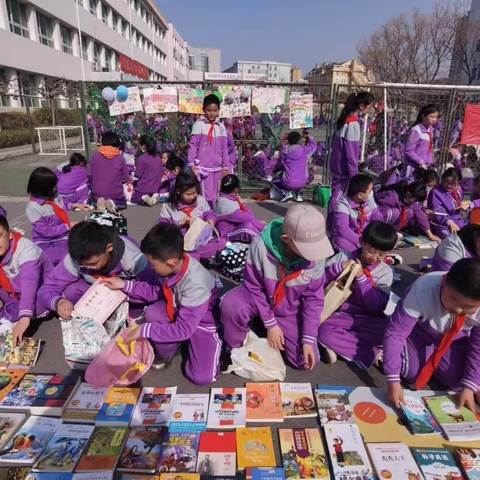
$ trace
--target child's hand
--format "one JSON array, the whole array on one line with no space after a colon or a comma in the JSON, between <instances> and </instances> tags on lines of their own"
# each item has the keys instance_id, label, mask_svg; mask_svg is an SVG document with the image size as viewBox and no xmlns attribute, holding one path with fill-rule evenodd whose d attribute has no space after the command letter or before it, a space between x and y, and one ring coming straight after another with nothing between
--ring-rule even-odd
<instances>
[{"instance_id":1,"label":"child's hand","mask_svg":"<svg viewBox=\"0 0 480 480\"><path fill-rule=\"evenodd\" d=\"M461 206L460 208L465 211L467 211L471 209L472 207L472 203L469 201L465 200L461 202Z\"/></svg>"},{"instance_id":2,"label":"child's hand","mask_svg":"<svg viewBox=\"0 0 480 480\"><path fill-rule=\"evenodd\" d=\"M348 268L349 268L355 263L354 260L349 259L349 260L344 261L342 264L342 269L345 270Z\"/></svg>"},{"instance_id":3,"label":"child's hand","mask_svg":"<svg viewBox=\"0 0 480 480\"><path fill-rule=\"evenodd\" d=\"M283 351L285 343L284 336L283 332L280 327L276 326L267 329L267 337L269 345L273 348L277 350Z\"/></svg>"},{"instance_id":4,"label":"child's hand","mask_svg":"<svg viewBox=\"0 0 480 480\"><path fill-rule=\"evenodd\" d=\"M448 225L450 229L451 233L457 233L460 229L456 223L452 220L449 220L448 223Z\"/></svg>"},{"instance_id":5,"label":"child's hand","mask_svg":"<svg viewBox=\"0 0 480 480\"><path fill-rule=\"evenodd\" d=\"M312 371L316 363L316 359L313 346L310 344L304 344L303 347L304 369Z\"/></svg>"},{"instance_id":6,"label":"child's hand","mask_svg":"<svg viewBox=\"0 0 480 480\"><path fill-rule=\"evenodd\" d=\"M438 236L434 235L430 230L427 232L426 232L428 239L435 242L440 243L441 241L441 240Z\"/></svg>"},{"instance_id":7,"label":"child's hand","mask_svg":"<svg viewBox=\"0 0 480 480\"><path fill-rule=\"evenodd\" d=\"M110 277L106 278L102 278L100 282L107 286L110 290L121 290L126 287L125 286L125 281L122 279L118 277Z\"/></svg>"},{"instance_id":8,"label":"child's hand","mask_svg":"<svg viewBox=\"0 0 480 480\"><path fill-rule=\"evenodd\" d=\"M15 324L12 331L13 337L13 345L16 346L22 342L23 340L23 336L26 330L29 328L31 320L29 317L21 317Z\"/></svg>"},{"instance_id":9,"label":"child's hand","mask_svg":"<svg viewBox=\"0 0 480 480\"><path fill-rule=\"evenodd\" d=\"M457 406L459 408L465 407L475 414L476 414L476 409L475 396L474 392L467 388L465 388L459 393L458 397Z\"/></svg>"},{"instance_id":10,"label":"child's hand","mask_svg":"<svg viewBox=\"0 0 480 480\"><path fill-rule=\"evenodd\" d=\"M58 302L57 306L57 310L56 310L61 319L68 320L70 320L74 309L74 305L68 300L66 299L62 299Z\"/></svg>"},{"instance_id":11,"label":"child's hand","mask_svg":"<svg viewBox=\"0 0 480 480\"><path fill-rule=\"evenodd\" d=\"M223 168L222 171L222 177L226 177L225 176L230 174L230 169L228 168Z\"/></svg>"},{"instance_id":12,"label":"child's hand","mask_svg":"<svg viewBox=\"0 0 480 480\"><path fill-rule=\"evenodd\" d=\"M404 403L404 394L403 389L400 383L390 383L388 386L388 397L389 399L396 408L400 408Z\"/></svg>"}]
</instances>

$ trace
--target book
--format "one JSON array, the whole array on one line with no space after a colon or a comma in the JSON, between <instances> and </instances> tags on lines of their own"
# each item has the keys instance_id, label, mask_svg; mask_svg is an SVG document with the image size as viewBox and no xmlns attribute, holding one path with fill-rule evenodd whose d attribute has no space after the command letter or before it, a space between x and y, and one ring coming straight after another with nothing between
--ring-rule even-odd
<instances>
[{"instance_id":1,"label":"book","mask_svg":"<svg viewBox=\"0 0 480 480\"><path fill-rule=\"evenodd\" d=\"M314 390L314 394L317 406L318 413L320 420L322 426L328 423L354 423L352 405L350 404L349 395L353 389L349 387L342 387L322 385L317 385Z\"/></svg>"},{"instance_id":2,"label":"book","mask_svg":"<svg viewBox=\"0 0 480 480\"><path fill-rule=\"evenodd\" d=\"M72 478L72 480L112 480L113 476L113 472L100 472L96 473L94 472L91 472L87 473L75 473Z\"/></svg>"},{"instance_id":3,"label":"book","mask_svg":"<svg viewBox=\"0 0 480 480\"><path fill-rule=\"evenodd\" d=\"M128 433L128 428L124 427L95 427L95 428L77 466L75 471L80 473L89 472L111 471L114 470L120 456L124 442Z\"/></svg>"},{"instance_id":4,"label":"book","mask_svg":"<svg viewBox=\"0 0 480 480\"><path fill-rule=\"evenodd\" d=\"M22 413L12 413L4 412L0 414L0 451L4 449L7 443L15 432L17 431L24 422L26 418L26 414Z\"/></svg>"},{"instance_id":5,"label":"book","mask_svg":"<svg viewBox=\"0 0 480 480\"><path fill-rule=\"evenodd\" d=\"M177 432L184 431L188 432L201 431L206 430L209 399L210 397L208 393L202 394L176 394L169 423L169 431Z\"/></svg>"},{"instance_id":6,"label":"book","mask_svg":"<svg viewBox=\"0 0 480 480\"><path fill-rule=\"evenodd\" d=\"M404 404L402 404L401 409L403 415L406 421L408 427L412 434L416 435L437 434L441 432L440 428L430 412L427 408L424 401L420 398L408 395L404 395Z\"/></svg>"},{"instance_id":7,"label":"book","mask_svg":"<svg viewBox=\"0 0 480 480\"><path fill-rule=\"evenodd\" d=\"M472 412L465 407L458 409L454 401L448 396L435 396L433 397L425 397L424 399L430 411L440 426L447 439L451 441L469 441L480 440L480 423Z\"/></svg>"},{"instance_id":8,"label":"book","mask_svg":"<svg viewBox=\"0 0 480 480\"><path fill-rule=\"evenodd\" d=\"M281 422L284 420L281 397L280 386L276 381L271 383L246 383L246 422Z\"/></svg>"},{"instance_id":9,"label":"book","mask_svg":"<svg viewBox=\"0 0 480 480\"><path fill-rule=\"evenodd\" d=\"M73 474L70 472L65 472L61 473L57 472L53 473L49 472L38 472L30 471L24 480L73 480ZM11 479L16 478L15 476Z\"/></svg>"},{"instance_id":10,"label":"book","mask_svg":"<svg viewBox=\"0 0 480 480\"><path fill-rule=\"evenodd\" d=\"M31 416L11 438L6 447L0 454L0 465L12 464L33 465L61 423L61 419L36 416Z\"/></svg>"},{"instance_id":11,"label":"book","mask_svg":"<svg viewBox=\"0 0 480 480\"><path fill-rule=\"evenodd\" d=\"M83 382L82 382L75 391L65 408L62 417L64 422L87 423L93 424L104 400L109 387L96 387Z\"/></svg>"},{"instance_id":12,"label":"book","mask_svg":"<svg viewBox=\"0 0 480 480\"><path fill-rule=\"evenodd\" d=\"M127 471L141 473L154 473L161 457L162 446L166 439L167 431L165 427L143 427L141 428L131 429L117 467L120 471Z\"/></svg>"},{"instance_id":13,"label":"book","mask_svg":"<svg viewBox=\"0 0 480 480\"><path fill-rule=\"evenodd\" d=\"M35 366L40 351L41 343L41 339L24 337L22 342L18 345L14 347L12 332L4 332L0 334L0 363L5 363L13 366L17 365L31 368Z\"/></svg>"},{"instance_id":14,"label":"book","mask_svg":"<svg viewBox=\"0 0 480 480\"><path fill-rule=\"evenodd\" d=\"M317 416L315 404L310 383L280 383L282 402L282 406L285 418L294 417L294 418L309 417L313 417Z\"/></svg>"},{"instance_id":15,"label":"book","mask_svg":"<svg viewBox=\"0 0 480 480\"><path fill-rule=\"evenodd\" d=\"M159 479L162 480L200 480L200 474L196 473L161 473ZM122 480L124 480L123 477Z\"/></svg>"},{"instance_id":16,"label":"book","mask_svg":"<svg viewBox=\"0 0 480 480\"><path fill-rule=\"evenodd\" d=\"M422 475L407 445L397 442L393 443L373 443L367 444L367 449L379 480L422 480Z\"/></svg>"},{"instance_id":17,"label":"book","mask_svg":"<svg viewBox=\"0 0 480 480\"><path fill-rule=\"evenodd\" d=\"M286 479L298 480L305 478L311 478L321 480L330 480L330 474L319 428L296 428L292 429L278 429L280 445L282 462Z\"/></svg>"},{"instance_id":18,"label":"book","mask_svg":"<svg viewBox=\"0 0 480 480\"><path fill-rule=\"evenodd\" d=\"M104 401L95 419L95 424L99 426L128 426L130 422L140 391L140 388L124 387L111 387L107 393Z\"/></svg>"},{"instance_id":19,"label":"book","mask_svg":"<svg viewBox=\"0 0 480 480\"><path fill-rule=\"evenodd\" d=\"M10 392L20 381L27 372L27 370L23 368L18 368L14 369L10 369L0 370L0 401L4 399Z\"/></svg>"},{"instance_id":20,"label":"book","mask_svg":"<svg viewBox=\"0 0 480 480\"><path fill-rule=\"evenodd\" d=\"M134 410L131 425L132 427L143 426L162 426L167 425L171 415L177 387L162 388L158 387L144 387L141 392L139 399Z\"/></svg>"},{"instance_id":21,"label":"book","mask_svg":"<svg viewBox=\"0 0 480 480\"><path fill-rule=\"evenodd\" d=\"M437 247L438 243L434 241L430 240L424 236L416 236L405 234L403 236L403 240L407 246L412 246L421 249L434 249Z\"/></svg>"},{"instance_id":22,"label":"book","mask_svg":"<svg viewBox=\"0 0 480 480\"><path fill-rule=\"evenodd\" d=\"M199 440L199 433L175 432L169 432L168 439L163 448L161 458L158 464L158 468L160 472L195 472Z\"/></svg>"},{"instance_id":23,"label":"book","mask_svg":"<svg viewBox=\"0 0 480 480\"><path fill-rule=\"evenodd\" d=\"M252 468L251 471L246 473L247 478L251 477L252 480L285 480L285 472L283 468L272 468L258 467L256 468Z\"/></svg>"},{"instance_id":24,"label":"book","mask_svg":"<svg viewBox=\"0 0 480 480\"><path fill-rule=\"evenodd\" d=\"M460 480L464 478L451 453L446 448L412 448L411 451L422 473L425 480Z\"/></svg>"},{"instance_id":25,"label":"book","mask_svg":"<svg viewBox=\"0 0 480 480\"><path fill-rule=\"evenodd\" d=\"M238 469L242 470L248 467L272 467L276 466L276 460L273 445L272 433L270 427L249 427L245 428L236 428L237 455Z\"/></svg>"},{"instance_id":26,"label":"book","mask_svg":"<svg viewBox=\"0 0 480 480\"><path fill-rule=\"evenodd\" d=\"M457 447L454 451L455 456L458 462L466 476L468 480L480 480L480 449L476 448L465 448Z\"/></svg>"},{"instance_id":27,"label":"book","mask_svg":"<svg viewBox=\"0 0 480 480\"><path fill-rule=\"evenodd\" d=\"M330 423L325 425L324 429L327 447L333 470L335 480L355 480L359 477L366 480L374 478L372 469L358 426L355 424Z\"/></svg>"},{"instance_id":28,"label":"book","mask_svg":"<svg viewBox=\"0 0 480 480\"><path fill-rule=\"evenodd\" d=\"M234 476L236 472L236 437L235 432L213 432L202 432L200 435L199 448L197 462L197 472L202 475L219 476Z\"/></svg>"},{"instance_id":29,"label":"book","mask_svg":"<svg viewBox=\"0 0 480 480\"><path fill-rule=\"evenodd\" d=\"M88 425L61 424L49 441L35 465L33 470L41 472L73 472L76 465L95 427Z\"/></svg>"},{"instance_id":30,"label":"book","mask_svg":"<svg viewBox=\"0 0 480 480\"><path fill-rule=\"evenodd\" d=\"M211 388L207 427L213 429L224 429L241 427L245 427L246 415L246 388Z\"/></svg>"}]
</instances>

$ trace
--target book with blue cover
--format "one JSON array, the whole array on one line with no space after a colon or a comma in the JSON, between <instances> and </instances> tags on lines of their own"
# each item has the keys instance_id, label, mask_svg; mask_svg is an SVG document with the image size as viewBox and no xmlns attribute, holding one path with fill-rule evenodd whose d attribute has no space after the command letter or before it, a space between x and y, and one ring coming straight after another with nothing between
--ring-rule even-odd
<instances>
[{"instance_id":1,"label":"book with blue cover","mask_svg":"<svg viewBox=\"0 0 480 480\"><path fill-rule=\"evenodd\" d=\"M96 417L95 424L99 426L128 426L132 417L140 392L140 388L124 387L111 387L107 394L100 410Z\"/></svg>"},{"instance_id":2,"label":"book with blue cover","mask_svg":"<svg viewBox=\"0 0 480 480\"><path fill-rule=\"evenodd\" d=\"M401 408L401 410L412 434L416 435L435 434L440 434L441 430L438 424L426 406L423 400L420 398L409 395L404 395L404 403Z\"/></svg>"},{"instance_id":3,"label":"book with blue cover","mask_svg":"<svg viewBox=\"0 0 480 480\"><path fill-rule=\"evenodd\" d=\"M251 468L251 476L252 480L285 480L285 472L283 468Z\"/></svg>"}]
</instances>

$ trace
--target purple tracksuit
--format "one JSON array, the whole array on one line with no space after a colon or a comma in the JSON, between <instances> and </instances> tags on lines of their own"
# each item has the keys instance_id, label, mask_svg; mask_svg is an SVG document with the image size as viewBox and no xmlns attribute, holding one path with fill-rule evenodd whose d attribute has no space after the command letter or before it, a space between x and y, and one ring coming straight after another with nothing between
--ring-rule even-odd
<instances>
[{"instance_id":1,"label":"purple tracksuit","mask_svg":"<svg viewBox=\"0 0 480 480\"><path fill-rule=\"evenodd\" d=\"M450 234L436 247L432 261L432 271L442 271L444 272L449 271L451 266L459 260L463 258L471 258L472 254L467 250L459 235L455 234Z\"/></svg>"},{"instance_id":2,"label":"purple tracksuit","mask_svg":"<svg viewBox=\"0 0 480 480\"><path fill-rule=\"evenodd\" d=\"M318 336L319 343L333 350L347 360L355 362L364 369L372 365L382 345L384 333L388 322L388 317L383 313L389 300L391 286L393 279L392 269L383 262L374 265L370 265L363 270L369 273L355 279L352 285L352 294L340 308L320 325ZM360 249L351 254L339 253L327 261L326 268L326 284L336 280L343 270L342 266L343 262L349 259L357 260L361 253Z\"/></svg>"},{"instance_id":3,"label":"purple tracksuit","mask_svg":"<svg viewBox=\"0 0 480 480\"><path fill-rule=\"evenodd\" d=\"M236 170L238 159L238 154L233 135L231 127L226 129L227 133L227 141L228 155L230 166L231 172L234 172Z\"/></svg>"},{"instance_id":4,"label":"purple tracksuit","mask_svg":"<svg viewBox=\"0 0 480 480\"><path fill-rule=\"evenodd\" d=\"M188 162L191 167L196 166L199 170L198 176L202 183L203 193L204 197L213 205L219 193L219 187L222 176L222 170L230 170L230 164L228 149L227 131L223 123L218 119L211 124L203 115L193 124L188 155Z\"/></svg>"},{"instance_id":5,"label":"purple tracksuit","mask_svg":"<svg viewBox=\"0 0 480 480\"><path fill-rule=\"evenodd\" d=\"M155 193L159 193L162 182L162 176L164 173L165 169L159 156L155 156L145 153L136 159L135 175L138 179L135 186L134 192L132 196L132 203L143 205L146 205L141 198L144 194L150 196Z\"/></svg>"},{"instance_id":6,"label":"purple tracksuit","mask_svg":"<svg viewBox=\"0 0 480 480\"><path fill-rule=\"evenodd\" d=\"M440 299L441 283L445 272L431 272L416 280L398 305L387 327L384 339L384 371L388 383L400 382L400 376L409 383L414 383L422 367L439 345L445 333L452 327L453 315L445 310ZM480 309L473 316L468 316L463 328L442 359L433 377L447 389L458 390L465 386L476 393L480 384L480 323Z\"/></svg>"},{"instance_id":7,"label":"purple tracksuit","mask_svg":"<svg viewBox=\"0 0 480 480\"><path fill-rule=\"evenodd\" d=\"M166 279L155 278L156 284L132 281L127 282L124 292L129 295L130 300L152 303L146 310L146 323L142 325L140 336L151 340L161 360L167 360L175 354L182 342L188 342L188 357L185 364L185 375L191 382L201 385L206 385L215 381L219 372L219 361L221 349L221 341L217 332L218 320L216 313L219 295L217 290L215 277L193 258L185 256L189 262L188 269L183 274L180 272ZM167 314L166 302L162 292L161 282L165 282L173 292L175 311L174 321L170 321Z\"/></svg>"},{"instance_id":8,"label":"purple tracksuit","mask_svg":"<svg viewBox=\"0 0 480 480\"><path fill-rule=\"evenodd\" d=\"M7 218L7 213L5 209L1 206L0 207L0 216L2 216L6 218Z\"/></svg>"},{"instance_id":9,"label":"purple tracksuit","mask_svg":"<svg viewBox=\"0 0 480 480\"><path fill-rule=\"evenodd\" d=\"M253 156L254 169L254 173L258 175L262 178L271 178L279 166L280 159L278 154L272 152L272 148L270 144L264 150L260 150L256 152Z\"/></svg>"},{"instance_id":10,"label":"purple tracksuit","mask_svg":"<svg viewBox=\"0 0 480 480\"><path fill-rule=\"evenodd\" d=\"M72 166L70 172L64 172L61 170L57 170L56 172L58 180L57 187L58 195L62 200L67 210L72 210L74 204L78 204L87 205L90 197L90 190L88 181L87 168L78 165L76 166Z\"/></svg>"},{"instance_id":11,"label":"purple tracksuit","mask_svg":"<svg viewBox=\"0 0 480 480\"><path fill-rule=\"evenodd\" d=\"M32 225L32 241L36 244L43 250L53 265L57 265L66 256L68 249L67 241L68 243L69 226L62 222L58 216L56 215L52 206L45 203L44 199L31 197L26 207L26 215ZM60 200L55 202L63 207Z\"/></svg>"},{"instance_id":12,"label":"purple tracksuit","mask_svg":"<svg viewBox=\"0 0 480 480\"><path fill-rule=\"evenodd\" d=\"M217 216L217 221L216 226L218 230L220 237L228 239L231 242L242 242L249 243L264 227L265 223L258 220L250 208L244 204L240 205L236 195L231 195L220 193L216 203L215 212Z\"/></svg>"},{"instance_id":13,"label":"purple tracksuit","mask_svg":"<svg viewBox=\"0 0 480 480\"><path fill-rule=\"evenodd\" d=\"M5 318L11 322L15 322L22 317L37 318L44 316L48 313L48 309L42 307L37 296L39 288L52 267L50 261L40 248L27 238L22 237L18 242L15 252L13 252L13 243L11 240L9 249L5 255L0 259L0 264L4 272L9 279L15 293L14 295L10 295L4 290L0 288L0 318Z\"/></svg>"},{"instance_id":14,"label":"purple tracksuit","mask_svg":"<svg viewBox=\"0 0 480 480\"><path fill-rule=\"evenodd\" d=\"M428 168L434 163L433 154L432 137L433 139L433 129L430 127L426 127L422 124L417 124L410 130L405 147L405 157L406 159L404 173L403 171L404 177L410 180L414 180L421 164L425 164Z\"/></svg>"}]
</instances>

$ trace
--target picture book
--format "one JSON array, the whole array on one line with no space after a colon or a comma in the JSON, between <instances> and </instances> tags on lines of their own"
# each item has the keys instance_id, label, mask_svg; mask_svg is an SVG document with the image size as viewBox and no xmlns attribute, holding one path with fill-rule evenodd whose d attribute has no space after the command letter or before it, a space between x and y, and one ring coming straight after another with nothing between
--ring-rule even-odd
<instances>
[{"instance_id":1,"label":"picture book","mask_svg":"<svg viewBox=\"0 0 480 480\"><path fill-rule=\"evenodd\" d=\"M96 387L83 382L78 386L64 410L62 417L64 422L87 423L94 423L108 390L108 387Z\"/></svg>"},{"instance_id":2,"label":"picture book","mask_svg":"<svg viewBox=\"0 0 480 480\"><path fill-rule=\"evenodd\" d=\"M96 417L95 424L99 426L128 426L130 421L140 392L140 388L126 387L111 387L107 393L104 401Z\"/></svg>"},{"instance_id":3,"label":"picture book","mask_svg":"<svg viewBox=\"0 0 480 480\"><path fill-rule=\"evenodd\" d=\"M6 447L0 453L0 465L11 464L33 465L61 423L61 419L36 416L31 416L17 431L11 438Z\"/></svg>"},{"instance_id":4,"label":"picture book","mask_svg":"<svg viewBox=\"0 0 480 480\"><path fill-rule=\"evenodd\" d=\"M270 383L246 383L246 422L282 422L284 418L283 413L280 388L280 384L276 382Z\"/></svg>"},{"instance_id":5,"label":"picture book","mask_svg":"<svg viewBox=\"0 0 480 480\"><path fill-rule=\"evenodd\" d=\"M134 410L131 425L132 427L141 426L162 426L167 425L171 415L177 387L176 386L163 388L159 387L144 387L141 392L139 399Z\"/></svg>"},{"instance_id":6,"label":"picture book","mask_svg":"<svg viewBox=\"0 0 480 480\"><path fill-rule=\"evenodd\" d=\"M210 399L207 427L214 429L225 429L241 427L245 427L246 415L246 388L211 388Z\"/></svg>"},{"instance_id":7,"label":"picture book","mask_svg":"<svg viewBox=\"0 0 480 480\"><path fill-rule=\"evenodd\" d=\"M94 425L61 424L53 436L49 441L39 458L34 467L34 471L57 472L73 472L76 465L94 429Z\"/></svg>"},{"instance_id":8,"label":"picture book","mask_svg":"<svg viewBox=\"0 0 480 480\"><path fill-rule=\"evenodd\" d=\"M80 379L77 375L73 374L67 376L55 375L51 378L42 390L38 392L30 407L30 413L37 415L61 416L65 407L68 403L79 383Z\"/></svg>"},{"instance_id":9,"label":"picture book","mask_svg":"<svg viewBox=\"0 0 480 480\"><path fill-rule=\"evenodd\" d=\"M422 480L422 475L408 447L402 443L372 443L367 445L368 452L379 480Z\"/></svg>"},{"instance_id":10,"label":"picture book","mask_svg":"<svg viewBox=\"0 0 480 480\"><path fill-rule=\"evenodd\" d=\"M326 424L324 429L327 447L333 469L335 480L355 480L359 477L366 480L374 478L372 468L359 430L357 424L345 424L338 423L334 424Z\"/></svg>"},{"instance_id":11,"label":"picture book","mask_svg":"<svg viewBox=\"0 0 480 480\"><path fill-rule=\"evenodd\" d=\"M198 454L196 471L201 475L222 476L234 476L236 472L236 437L235 432L213 432L202 432L200 435L199 449Z\"/></svg>"},{"instance_id":12,"label":"picture book","mask_svg":"<svg viewBox=\"0 0 480 480\"><path fill-rule=\"evenodd\" d=\"M119 470L144 473L155 472L157 466L160 462L162 447L167 435L167 431L165 427L143 427L139 428L131 429L117 467Z\"/></svg>"},{"instance_id":13,"label":"picture book","mask_svg":"<svg viewBox=\"0 0 480 480\"><path fill-rule=\"evenodd\" d=\"M160 480L200 480L200 474L196 473L161 473L159 477ZM124 480L123 477L122 480Z\"/></svg>"},{"instance_id":14,"label":"picture book","mask_svg":"<svg viewBox=\"0 0 480 480\"><path fill-rule=\"evenodd\" d=\"M314 390L314 394L317 406L320 422L322 426L328 423L335 423L339 422L344 423L353 423L353 411L350 403L349 396L353 388L348 387L342 387L323 385L317 385Z\"/></svg>"},{"instance_id":15,"label":"picture book","mask_svg":"<svg viewBox=\"0 0 480 480\"><path fill-rule=\"evenodd\" d=\"M468 480L480 480L480 449L470 448L465 448L457 447L454 452L457 462L460 465Z\"/></svg>"},{"instance_id":16,"label":"picture book","mask_svg":"<svg viewBox=\"0 0 480 480\"><path fill-rule=\"evenodd\" d=\"M285 472L283 468L252 468L250 472L247 473L247 477L250 473L252 480L285 480Z\"/></svg>"},{"instance_id":17,"label":"picture book","mask_svg":"<svg viewBox=\"0 0 480 480\"><path fill-rule=\"evenodd\" d=\"M272 467L276 466L276 460L273 445L272 433L270 427L249 427L245 428L236 428L237 457L238 469L242 470L248 467Z\"/></svg>"},{"instance_id":18,"label":"picture book","mask_svg":"<svg viewBox=\"0 0 480 480\"><path fill-rule=\"evenodd\" d=\"M433 434L438 434L442 431L430 412L427 408L424 401L422 399L408 395L404 395L404 403L401 408L402 413L412 434L418 435Z\"/></svg>"},{"instance_id":19,"label":"picture book","mask_svg":"<svg viewBox=\"0 0 480 480\"><path fill-rule=\"evenodd\" d=\"M283 409L285 418L294 417L294 418L309 417L313 417L317 416L315 404L310 383L280 383Z\"/></svg>"},{"instance_id":20,"label":"picture book","mask_svg":"<svg viewBox=\"0 0 480 480\"><path fill-rule=\"evenodd\" d=\"M26 414L22 413L8 413L0 413L0 451L4 449L7 443L12 436L19 428L22 425L26 418Z\"/></svg>"},{"instance_id":21,"label":"picture book","mask_svg":"<svg viewBox=\"0 0 480 480\"><path fill-rule=\"evenodd\" d=\"M0 407L7 409L21 409L26 410L32 405L35 399L45 388L48 383L53 377L53 375L47 375L31 374L27 373L20 381L6 396L0 403Z\"/></svg>"},{"instance_id":22,"label":"picture book","mask_svg":"<svg viewBox=\"0 0 480 480\"><path fill-rule=\"evenodd\" d=\"M76 472L90 472L109 471L114 469L120 456L124 442L128 434L128 428L124 427L95 427L95 428L85 449L76 468Z\"/></svg>"},{"instance_id":23,"label":"picture book","mask_svg":"<svg viewBox=\"0 0 480 480\"><path fill-rule=\"evenodd\" d=\"M113 472L90 472L86 473L74 473L72 480L112 480L113 476Z\"/></svg>"},{"instance_id":24,"label":"picture book","mask_svg":"<svg viewBox=\"0 0 480 480\"><path fill-rule=\"evenodd\" d=\"M19 477L25 480L73 480L73 473L69 472L65 472L61 473L57 472L51 473L53 472L38 472L30 471L26 477ZM15 478L17 477L12 477L12 480Z\"/></svg>"},{"instance_id":25,"label":"picture book","mask_svg":"<svg viewBox=\"0 0 480 480\"><path fill-rule=\"evenodd\" d=\"M438 246L437 242L429 240L426 236L417 236L405 234L403 236L403 240L406 246L412 246L421 249L434 249Z\"/></svg>"},{"instance_id":26,"label":"picture book","mask_svg":"<svg viewBox=\"0 0 480 480\"><path fill-rule=\"evenodd\" d=\"M35 366L40 350L41 344L41 340L37 338L32 338L24 337L22 342L18 346L14 346L13 341L13 336L11 332L4 332L0 334L0 363L10 364L12 368L17 365L31 368Z\"/></svg>"},{"instance_id":27,"label":"picture book","mask_svg":"<svg viewBox=\"0 0 480 480\"><path fill-rule=\"evenodd\" d=\"M461 480L464 478L451 453L446 448L437 448L433 449L425 448L412 448L412 453L422 473L425 480Z\"/></svg>"},{"instance_id":28,"label":"picture book","mask_svg":"<svg viewBox=\"0 0 480 480\"><path fill-rule=\"evenodd\" d=\"M10 369L0 370L0 401L4 399L8 394L20 381L27 372L26 368L17 368L15 369Z\"/></svg>"},{"instance_id":29,"label":"picture book","mask_svg":"<svg viewBox=\"0 0 480 480\"><path fill-rule=\"evenodd\" d=\"M158 466L159 472L195 472L199 440L199 433L175 432L169 432L168 439L163 448L161 458Z\"/></svg>"},{"instance_id":30,"label":"picture book","mask_svg":"<svg viewBox=\"0 0 480 480\"><path fill-rule=\"evenodd\" d=\"M306 478L322 480L330 480L330 475L327 460L321 437L320 430L316 428L296 428L292 429L278 429L283 469L287 479L298 480Z\"/></svg>"},{"instance_id":31,"label":"picture book","mask_svg":"<svg viewBox=\"0 0 480 480\"><path fill-rule=\"evenodd\" d=\"M177 394L175 397L169 423L169 431L180 432L180 431L193 432L202 431L206 429L209 400L210 397L208 393L201 393L199 394Z\"/></svg>"}]
</instances>

